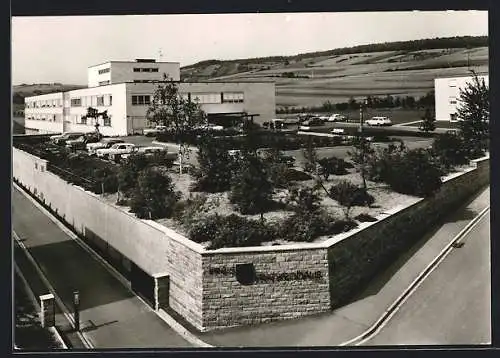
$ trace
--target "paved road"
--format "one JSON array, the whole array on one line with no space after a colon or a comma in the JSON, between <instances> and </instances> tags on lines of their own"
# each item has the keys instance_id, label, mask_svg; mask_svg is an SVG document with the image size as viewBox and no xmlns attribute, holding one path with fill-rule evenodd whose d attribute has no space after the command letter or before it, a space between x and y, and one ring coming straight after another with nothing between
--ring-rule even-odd
<instances>
[{"instance_id":1,"label":"paved road","mask_svg":"<svg viewBox=\"0 0 500 358\"><path fill-rule=\"evenodd\" d=\"M200 338L213 345L230 347L235 346L249 347L254 346L266 347L275 346L335 346L347 341L363 333L377 321L385 310L393 303L410 284L457 234L478 214L489 204L489 187L473 198L443 220L441 224L434 228L429 228L429 233L385 271L373 280L364 291L349 304L334 311L300 319L262 324L253 326L234 328L200 334Z\"/></svg>"},{"instance_id":2,"label":"paved road","mask_svg":"<svg viewBox=\"0 0 500 358\"><path fill-rule=\"evenodd\" d=\"M399 344L409 345L416 344L420 345L441 344L489 344L491 340L491 313L490 236L490 217L489 212L473 229L464 239L465 245L461 248L454 249L436 268L401 307L382 330L370 340L362 345L390 345Z\"/></svg>"},{"instance_id":3,"label":"paved road","mask_svg":"<svg viewBox=\"0 0 500 358\"><path fill-rule=\"evenodd\" d=\"M71 307L73 289L79 289L81 298L81 328L89 327L86 334L96 348L152 348L187 347L192 346L175 332L148 307L127 289L99 263L95 260L15 188L12 195L12 215L13 229L22 240L60 296L67 307Z\"/></svg>"}]
</instances>

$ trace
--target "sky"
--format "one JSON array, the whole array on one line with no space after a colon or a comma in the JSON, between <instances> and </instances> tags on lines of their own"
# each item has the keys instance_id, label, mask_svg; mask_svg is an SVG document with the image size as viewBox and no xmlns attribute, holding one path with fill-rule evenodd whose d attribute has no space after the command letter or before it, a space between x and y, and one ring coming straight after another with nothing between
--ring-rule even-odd
<instances>
[{"instance_id":1,"label":"sky","mask_svg":"<svg viewBox=\"0 0 500 358\"><path fill-rule=\"evenodd\" d=\"M137 58L160 58L160 49L162 54L161 60L177 62L183 67L203 60L216 59L223 60L254 57L292 55L306 52L321 51L366 44L440 37L465 36L480 36L488 34L488 11L439 11L431 12L413 11L409 12L296 13L254 14L213 14L85 16L35 17L12 17L12 81L14 85L25 83L43 83L86 84L87 67L111 60L132 61Z\"/></svg>"}]
</instances>

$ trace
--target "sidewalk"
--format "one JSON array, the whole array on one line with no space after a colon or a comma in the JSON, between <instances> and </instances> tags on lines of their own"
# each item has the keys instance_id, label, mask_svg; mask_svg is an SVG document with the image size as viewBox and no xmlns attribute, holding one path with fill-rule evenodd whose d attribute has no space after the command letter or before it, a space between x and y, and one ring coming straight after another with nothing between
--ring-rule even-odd
<instances>
[{"instance_id":1,"label":"sidewalk","mask_svg":"<svg viewBox=\"0 0 500 358\"><path fill-rule=\"evenodd\" d=\"M85 336L95 348L161 348L192 347L192 345L179 335L138 298L73 240L17 190L13 190L12 220L13 228L42 270L67 308L72 309L73 290L79 290L81 299L81 326Z\"/></svg>"},{"instance_id":2,"label":"sidewalk","mask_svg":"<svg viewBox=\"0 0 500 358\"><path fill-rule=\"evenodd\" d=\"M377 321L383 313L439 253L480 211L489 205L489 186L467 203L445 219L442 225L434 229L419 243L395 263L384 273L372 282L368 288L351 303L330 313L313 316L297 320L276 322L247 327L241 327L205 333L197 333L198 337L206 342L215 346L238 347L272 346L276 347L295 346L335 346L347 341L363 333Z\"/></svg>"}]
</instances>

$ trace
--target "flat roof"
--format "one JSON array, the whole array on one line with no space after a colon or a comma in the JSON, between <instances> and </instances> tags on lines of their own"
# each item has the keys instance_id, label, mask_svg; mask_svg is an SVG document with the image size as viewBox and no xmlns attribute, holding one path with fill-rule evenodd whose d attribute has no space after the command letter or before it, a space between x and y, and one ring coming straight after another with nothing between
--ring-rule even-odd
<instances>
[{"instance_id":1,"label":"flat roof","mask_svg":"<svg viewBox=\"0 0 500 358\"><path fill-rule=\"evenodd\" d=\"M105 61L105 62L89 66L87 67L90 68L98 66L109 63L125 63L144 64L151 64L155 63L160 64L166 63L164 64L179 64L180 66L180 62L163 61L147 62L127 61L113 60L109 60L111 61Z\"/></svg>"},{"instance_id":2,"label":"flat roof","mask_svg":"<svg viewBox=\"0 0 500 358\"><path fill-rule=\"evenodd\" d=\"M435 77L435 79L447 79L460 78L464 78L473 77L472 74L466 75L465 73L464 75L448 76L443 76ZM487 73L475 73L479 76L489 76L489 73L485 72Z\"/></svg>"}]
</instances>

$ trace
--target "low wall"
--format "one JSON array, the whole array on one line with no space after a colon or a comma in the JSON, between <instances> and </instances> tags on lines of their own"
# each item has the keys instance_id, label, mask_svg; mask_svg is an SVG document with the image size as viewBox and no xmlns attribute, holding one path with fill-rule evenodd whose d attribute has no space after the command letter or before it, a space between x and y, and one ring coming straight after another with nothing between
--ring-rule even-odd
<instances>
[{"instance_id":1,"label":"low wall","mask_svg":"<svg viewBox=\"0 0 500 358\"><path fill-rule=\"evenodd\" d=\"M327 250L323 248L307 248L294 248L282 249L273 247L267 252L258 249L253 252L247 249L229 249L224 252L207 252L203 254L203 326L211 329L231 326L265 322L273 320L294 318L330 310ZM238 265L251 263L255 271L255 277L248 285L238 282L236 272Z\"/></svg>"},{"instance_id":2,"label":"low wall","mask_svg":"<svg viewBox=\"0 0 500 358\"><path fill-rule=\"evenodd\" d=\"M423 199L416 198L413 205L393 210L392 214L373 223L364 223L355 231L338 235L324 242L249 248L224 248L211 251L152 221L141 220L117 207L101 200L99 196L69 184L46 170L46 161L13 147L13 173L15 178L63 217L80 233L96 235L152 276L157 277L170 276L168 281L157 282L156 296L168 289L169 297L165 302L197 329L204 331L219 328L293 318L327 311L344 303L385 266L389 265L399 253L411 246L427 231L430 225L476 192L489 182L489 158L475 161L477 167L460 174L454 174L445 180L440 190L434 197Z\"/></svg>"}]
</instances>

